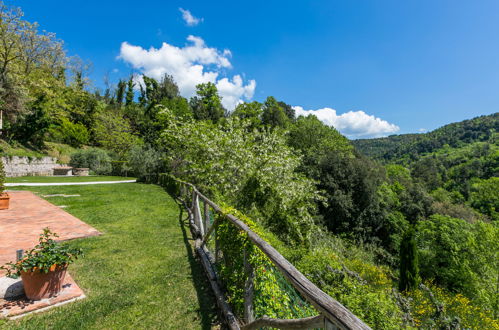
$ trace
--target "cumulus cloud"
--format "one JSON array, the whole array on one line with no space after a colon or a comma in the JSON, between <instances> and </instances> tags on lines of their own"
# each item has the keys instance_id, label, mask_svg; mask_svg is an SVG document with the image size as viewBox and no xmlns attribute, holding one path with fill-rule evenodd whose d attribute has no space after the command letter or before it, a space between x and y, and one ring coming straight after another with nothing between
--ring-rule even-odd
<instances>
[{"instance_id":1,"label":"cumulus cloud","mask_svg":"<svg viewBox=\"0 0 499 330\"><path fill-rule=\"evenodd\" d=\"M363 111L351 111L338 115L335 109L329 108L324 108L316 110L305 110L300 106L293 106L297 117L302 116L315 115L316 117L327 125L332 126L343 134L352 139L363 138L371 138L385 136L397 132L400 128L397 126L379 118L367 114Z\"/></svg>"},{"instance_id":2,"label":"cumulus cloud","mask_svg":"<svg viewBox=\"0 0 499 330\"><path fill-rule=\"evenodd\" d=\"M130 64L141 73L159 80L166 74L172 75L178 86L182 96L191 97L195 94L196 84L211 82L216 85L222 98L222 103L226 109L233 110L238 103L252 98L256 87L255 79L245 83L240 75L235 75L230 79L226 77L218 78L221 71L232 67L229 59L231 55L230 49L221 51L207 46L202 38L190 35L187 39L190 43L183 47L177 47L164 42L160 49L152 48L147 49L124 42L121 45L119 58Z\"/></svg>"},{"instance_id":3,"label":"cumulus cloud","mask_svg":"<svg viewBox=\"0 0 499 330\"><path fill-rule=\"evenodd\" d=\"M182 13L182 17L187 25L190 26L195 26L199 24L204 19L197 18L193 16L189 10L186 10L182 8L179 8L180 12Z\"/></svg>"}]
</instances>

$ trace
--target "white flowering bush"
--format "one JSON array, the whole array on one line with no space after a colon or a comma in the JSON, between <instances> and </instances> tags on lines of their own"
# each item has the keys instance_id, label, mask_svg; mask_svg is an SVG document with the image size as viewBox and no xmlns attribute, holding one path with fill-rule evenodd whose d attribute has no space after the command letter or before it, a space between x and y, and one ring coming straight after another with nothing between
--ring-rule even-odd
<instances>
[{"instance_id":1,"label":"white flowering bush","mask_svg":"<svg viewBox=\"0 0 499 330\"><path fill-rule=\"evenodd\" d=\"M208 193L215 199L229 203L265 225L282 239L290 243L306 243L313 224L314 200L320 196L315 190L314 182L297 172L301 158L286 144L285 135L276 130L252 129L250 122L236 118L229 118L223 123L215 125L208 121L179 121L165 108L162 113L162 119L168 122L167 128L162 132L161 143L168 151L168 161L172 174L195 184L203 191Z\"/></svg>"}]
</instances>

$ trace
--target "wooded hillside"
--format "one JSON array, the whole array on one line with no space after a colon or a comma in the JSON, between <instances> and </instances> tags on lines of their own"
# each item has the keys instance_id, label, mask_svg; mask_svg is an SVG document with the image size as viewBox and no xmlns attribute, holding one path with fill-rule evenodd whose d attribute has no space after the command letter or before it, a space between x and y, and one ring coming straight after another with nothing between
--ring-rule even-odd
<instances>
[{"instance_id":1,"label":"wooded hillside","mask_svg":"<svg viewBox=\"0 0 499 330\"><path fill-rule=\"evenodd\" d=\"M142 181L156 183L159 173L169 173L196 186L214 201L237 210L241 219L250 219L283 255L324 291L339 301L373 328L398 329L402 327L499 329L497 288L499 279L498 177L497 113L445 126L433 132L351 142L332 127L326 125L314 116L296 118L293 107L269 95L263 102L240 103L232 113L223 108L217 88L213 83L198 84L195 96L189 99L182 96L174 79L168 73L159 81L137 73L124 77L100 91L87 79L85 62L66 56L62 42L52 34L39 31L37 25L24 21L18 9L1 5L0 11L0 107L4 111L3 150L19 148L43 154L57 146L70 146L69 163L77 167L88 167L96 174L132 172ZM232 301L238 305L237 294Z\"/></svg>"}]
</instances>

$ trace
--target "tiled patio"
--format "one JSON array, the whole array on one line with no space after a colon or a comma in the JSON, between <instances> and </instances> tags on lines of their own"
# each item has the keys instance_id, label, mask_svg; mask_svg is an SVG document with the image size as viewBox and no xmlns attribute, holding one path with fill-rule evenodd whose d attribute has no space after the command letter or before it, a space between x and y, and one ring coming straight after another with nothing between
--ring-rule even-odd
<instances>
[{"instance_id":1,"label":"tiled patio","mask_svg":"<svg viewBox=\"0 0 499 330\"><path fill-rule=\"evenodd\" d=\"M32 312L40 312L50 308L54 307L77 300L85 298L85 296L83 292L67 272L64 282L62 291L58 294L56 296L40 300L34 301L27 299L25 295L13 298L0 299L0 318L15 318L23 316Z\"/></svg>"},{"instance_id":2,"label":"tiled patio","mask_svg":"<svg viewBox=\"0 0 499 330\"><path fill-rule=\"evenodd\" d=\"M16 255L16 250L21 249L26 250L32 248L37 244L39 236L44 227L48 227L59 236L58 240L67 240L92 236L100 235L99 231L56 206L28 191L13 191L8 193L11 197L10 202L10 208L7 210L0 210L0 266L10 261L15 261ZM0 277L4 272L0 269Z\"/></svg>"}]
</instances>

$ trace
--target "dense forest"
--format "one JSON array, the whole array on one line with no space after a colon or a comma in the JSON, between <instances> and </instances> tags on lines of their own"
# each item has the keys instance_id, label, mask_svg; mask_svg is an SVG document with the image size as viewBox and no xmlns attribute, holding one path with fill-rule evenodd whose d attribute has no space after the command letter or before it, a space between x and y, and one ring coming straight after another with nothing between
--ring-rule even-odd
<instances>
[{"instance_id":1,"label":"dense forest","mask_svg":"<svg viewBox=\"0 0 499 330\"><path fill-rule=\"evenodd\" d=\"M376 329L398 329L402 327L498 329L499 246L498 211L499 196L497 129L499 115L495 114L445 126L430 133L396 136L380 139L351 141L313 116L296 118L292 106L271 96L260 102L240 103L232 113L223 108L216 86L212 83L198 84L195 97L183 98L173 78L166 74L160 81L135 73L99 91L86 76L87 63L67 55L62 42L54 34L40 31L38 25L23 20L20 9L0 5L0 105L4 118L1 147L5 155L52 155L76 167L88 167L96 174L131 173L147 182L155 183L159 173L167 172L194 184L216 201L231 206L257 223L275 239L280 251L322 289Z\"/></svg>"}]
</instances>

